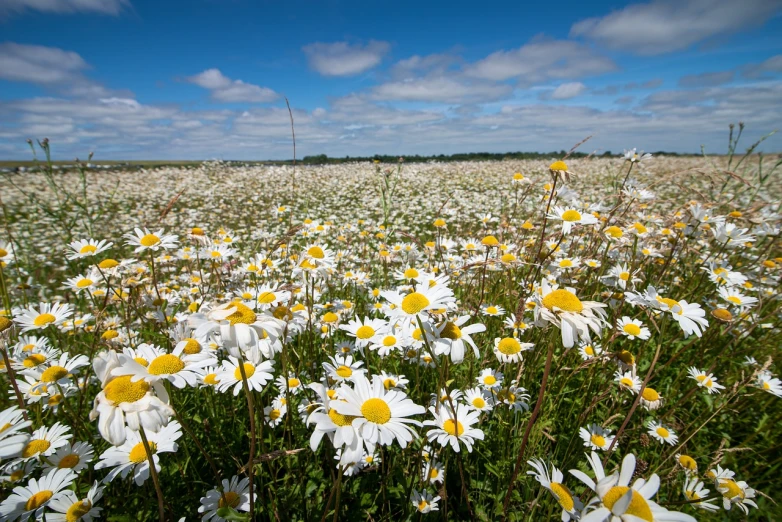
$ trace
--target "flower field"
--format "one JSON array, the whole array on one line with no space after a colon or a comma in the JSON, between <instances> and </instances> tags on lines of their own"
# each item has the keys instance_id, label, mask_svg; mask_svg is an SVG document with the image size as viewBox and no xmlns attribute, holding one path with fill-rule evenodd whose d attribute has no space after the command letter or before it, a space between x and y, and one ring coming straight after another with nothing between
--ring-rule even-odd
<instances>
[{"instance_id":1,"label":"flower field","mask_svg":"<svg viewBox=\"0 0 782 522\"><path fill-rule=\"evenodd\" d=\"M780 159L773 156L654 157L633 150L620 157L554 158L543 160L407 164L358 163L323 166L267 166L220 163L135 170L52 170L3 175L0 239L0 342L4 393L0 418L0 520L259 520L416 520L603 521L780 520L782 393L780 346Z\"/></svg>"}]
</instances>

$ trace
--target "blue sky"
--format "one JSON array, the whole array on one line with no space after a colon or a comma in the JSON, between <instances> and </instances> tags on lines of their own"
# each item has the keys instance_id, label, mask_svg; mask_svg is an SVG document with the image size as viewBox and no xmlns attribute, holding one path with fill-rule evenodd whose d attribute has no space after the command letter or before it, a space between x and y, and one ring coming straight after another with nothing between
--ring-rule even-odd
<instances>
[{"instance_id":1,"label":"blue sky","mask_svg":"<svg viewBox=\"0 0 782 522\"><path fill-rule=\"evenodd\" d=\"M653 0L649 2L355 2L351 1L267 2L243 0L2 0L0 12L0 158L28 159L27 138L50 137L57 158L85 157L92 150L101 159L259 159L291 157L286 95L295 113L298 154L352 155L567 149L590 134L589 151L631 148L685 152L724 152L729 122L746 121L748 141L774 130L782 120L782 0ZM766 151L782 151L782 140L776 135L763 144Z\"/></svg>"}]
</instances>

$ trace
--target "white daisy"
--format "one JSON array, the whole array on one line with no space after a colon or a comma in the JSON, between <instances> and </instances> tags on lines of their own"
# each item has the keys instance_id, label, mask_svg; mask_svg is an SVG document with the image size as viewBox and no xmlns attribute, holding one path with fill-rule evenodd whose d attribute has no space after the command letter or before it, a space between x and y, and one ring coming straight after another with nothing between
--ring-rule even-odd
<instances>
[{"instance_id":1,"label":"white daisy","mask_svg":"<svg viewBox=\"0 0 782 522\"><path fill-rule=\"evenodd\" d=\"M47 457L53 454L59 448L68 444L68 440L72 437L69 426L57 422L50 427L43 426L35 430L31 435L29 441L22 451L21 457L26 460L38 457Z\"/></svg>"},{"instance_id":2,"label":"white daisy","mask_svg":"<svg viewBox=\"0 0 782 522\"><path fill-rule=\"evenodd\" d=\"M532 475L542 486L550 491L562 508L561 521L566 522L572 519L577 520L581 517L579 512L584 506L580 499L572 494L568 488L563 483L564 476L561 471L552 464L550 473L545 462L539 459L534 459L526 462L532 467L534 471L527 471L527 475Z\"/></svg>"},{"instance_id":3,"label":"white daisy","mask_svg":"<svg viewBox=\"0 0 782 522\"><path fill-rule=\"evenodd\" d=\"M103 252L111 247L114 243L103 240L97 241L93 239L82 239L70 243L68 246L71 250L66 257L71 260L95 256Z\"/></svg>"},{"instance_id":4,"label":"white daisy","mask_svg":"<svg viewBox=\"0 0 782 522\"><path fill-rule=\"evenodd\" d=\"M47 522L80 522L78 521L90 522L95 518L99 518L102 508L94 506L102 497L104 488L95 481L93 485L89 490L86 497L81 500L72 490L64 491L62 496L56 499L51 500L48 507L55 511L47 513L46 518Z\"/></svg>"},{"instance_id":5,"label":"white daisy","mask_svg":"<svg viewBox=\"0 0 782 522\"><path fill-rule=\"evenodd\" d=\"M148 457L139 432L128 429L124 443L118 446L111 447L100 456L100 461L95 465L95 469L113 468L104 480L104 484L110 482L120 475L124 480L132 470L135 483L140 486L149 478L150 470ZM181 437L180 424L173 420L159 432L145 431L156 470L160 471L159 459L158 454L166 452L177 452L178 446L175 441Z\"/></svg>"},{"instance_id":6,"label":"white daisy","mask_svg":"<svg viewBox=\"0 0 782 522\"><path fill-rule=\"evenodd\" d=\"M245 477L240 480L238 476L234 476L229 480L224 478L221 483L221 489L216 488L207 492L206 496L201 498L201 505L198 509L198 513L203 513L202 520L206 522L211 520L215 522L224 522L225 520L217 514L218 510L224 507L229 507L237 511L246 512L250 511L249 492L249 478Z\"/></svg>"},{"instance_id":7,"label":"white daisy","mask_svg":"<svg viewBox=\"0 0 782 522\"><path fill-rule=\"evenodd\" d=\"M650 420L646 425L648 429L648 434L652 436L661 443L667 443L670 445L675 445L678 440L678 437L672 429L663 425L663 424L653 420Z\"/></svg>"},{"instance_id":8,"label":"white daisy","mask_svg":"<svg viewBox=\"0 0 782 522\"><path fill-rule=\"evenodd\" d=\"M59 303L40 303L37 307L32 304L25 309L18 309L15 313L14 320L21 328L20 333L23 333L34 330L41 330L46 328L51 325L59 326L73 314L73 309L71 305Z\"/></svg>"},{"instance_id":9,"label":"white daisy","mask_svg":"<svg viewBox=\"0 0 782 522\"><path fill-rule=\"evenodd\" d=\"M215 377L219 384L217 384L217 391L224 392L233 387L233 395L237 396L243 388L243 382L242 369L243 367L248 388L257 392L261 392L266 384L273 379L273 361L269 360L263 361L260 360L260 353L254 358L250 358L243 360L240 368L240 360L230 355L223 363L222 369Z\"/></svg>"},{"instance_id":10,"label":"white daisy","mask_svg":"<svg viewBox=\"0 0 782 522\"><path fill-rule=\"evenodd\" d=\"M330 404L338 413L354 417L352 424L367 445L367 451L374 452L374 444L389 445L396 439L403 449L412 441L415 432L408 424L420 426L421 422L407 417L424 413L425 409L408 398L405 393L397 390L385 390L382 379L378 376L373 376L371 383L363 374L354 377L353 388L343 383L337 393L344 401L334 401Z\"/></svg>"},{"instance_id":11,"label":"white daisy","mask_svg":"<svg viewBox=\"0 0 782 522\"><path fill-rule=\"evenodd\" d=\"M615 437L611 433L612 430L604 428L594 423L585 428L580 428L579 433L580 436L584 442L584 446L589 448L592 450L598 450L607 451L613 442Z\"/></svg>"},{"instance_id":12,"label":"white daisy","mask_svg":"<svg viewBox=\"0 0 782 522\"><path fill-rule=\"evenodd\" d=\"M442 447L450 444L455 452L460 452L460 442L464 444L470 453L475 440L484 440L484 431L471 427L477 422L481 412L473 410L470 406L462 403L456 403L454 412L448 404L442 406L438 409L430 406L429 410L433 415L435 420L427 420L422 424L434 427L426 432L427 438L430 443L436 440Z\"/></svg>"},{"instance_id":13,"label":"white daisy","mask_svg":"<svg viewBox=\"0 0 782 522\"><path fill-rule=\"evenodd\" d=\"M452 321L445 321L436 326L436 333L437 337L434 341L434 351L435 355L450 354L452 363L457 364L464 360L465 347L465 343L469 344L472 348L476 359L480 359L480 353L478 348L471 336L476 333L484 332L486 328L484 324L478 323L466 326L463 325L469 320L470 315L464 315Z\"/></svg>"},{"instance_id":14,"label":"white daisy","mask_svg":"<svg viewBox=\"0 0 782 522\"><path fill-rule=\"evenodd\" d=\"M576 296L574 288L552 288L544 278L540 290L540 294L536 294L537 305L534 310L536 320L541 326L548 322L557 326L561 329L563 346L570 349L574 344L576 337L586 341L590 341L590 328L598 337L605 322L605 313L602 309L607 305L591 301L582 301Z\"/></svg>"},{"instance_id":15,"label":"white daisy","mask_svg":"<svg viewBox=\"0 0 782 522\"><path fill-rule=\"evenodd\" d=\"M51 502L60 499L64 494L63 490L69 487L77 476L69 469L55 469L38 479L30 479L27 485L14 488L13 493L6 498L0 505L0 520L7 521L18 520L27 521L31 515L37 520L41 520L45 509Z\"/></svg>"},{"instance_id":16,"label":"white daisy","mask_svg":"<svg viewBox=\"0 0 782 522\"><path fill-rule=\"evenodd\" d=\"M135 252L138 253L149 250L155 252L161 249L172 249L177 247L178 241L175 235L170 235L164 234L164 230L160 229L153 233L146 229L135 228L134 232L128 233L123 236L127 239L126 243L128 246L135 247Z\"/></svg>"},{"instance_id":17,"label":"white daisy","mask_svg":"<svg viewBox=\"0 0 782 522\"><path fill-rule=\"evenodd\" d=\"M651 334L649 329L642 324L644 323L637 319L632 319L628 316L624 316L617 322L617 327L620 333L632 340L637 339L646 340L650 338Z\"/></svg>"}]
</instances>

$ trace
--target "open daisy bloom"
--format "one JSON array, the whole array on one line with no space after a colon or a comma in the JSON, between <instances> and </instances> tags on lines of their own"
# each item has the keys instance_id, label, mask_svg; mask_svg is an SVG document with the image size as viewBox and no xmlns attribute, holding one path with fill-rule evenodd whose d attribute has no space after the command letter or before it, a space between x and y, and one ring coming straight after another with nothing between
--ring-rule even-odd
<instances>
[{"instance_id":1,"label":"open daisy bloom","mask_svg":"<svg viewBox=\"0 0 782 522\"><path fill-rule=\"evenodd\" d=\"M442 447L450 444L455 452L460 452L460 443L464 445L470 453L475 440L484 440L484 431L472 427L477 422L481 412L474 410L467 405L460 403L456 403L454 412L449 404L442 405L439 409L433 406L428 409L434 416L434 420L424 420L424 425L434 427L427 432L427 438L430 442L437 441Z\"/></svg>"},{"instance_id":2,"label":"open daisy bloom","mask_svg":"<svg viewBox=\"0 0 782 522\"><path fill-rule=\"evenodd\" d=\"M15 315L14 320L21 328L21 334L33 330L42 330L50 326L56 326L60 325L73 315L73 309L71 305L58 303L41 303L36 307L31 305L26 309L20 309Z\"/></svg>"},{"instance_id":3,"label":"open daisy bloom","mask_svg":"<svg viewBox=\"0 0 782 522\"><path fill-rule=\"evenodd\" d=\"M45 509L51 503L60 499L66 494L65 489L69 487L76 478L76 474L71 469L54 469L39 479L31 479L27 485L14 488L13 493L0 503L0 520L28 520L31 515L37 520L41 520Z\"/></svg>"},{"instance_id":4,"label":"open daisy bloom","mask_svg":"<svg viewBox=\"0 0 782 522\"><path fill-rule=\"evenodd\" d=\"M581 301L577 296L574 288L553 288L545 278L541 285L539 293L536 293L536 299L538 304L535 308L535 320L541 326L547 323L553 324L561 329L563 346L567 348L574 346L577 337L585 341L590 341L590 330L599 336L605 321L604 304L592 301Z\"/></svg>"},{"instance_id":5,"label":"open daisy bloom","mask_svg":"<svg viewBox=\"0 0 782 522\"><path fill-rule=\"evenodd\" d=\"M568 488L563 483L564 476L560 470L551 464L550 474L548 467L545 462L539 459L534 459L526 462L533 468L533 471L527 471L527 475L532 475L542 486L550 491L562 508L561 521L566 522L572 519L577 520L580 518L580 511L584 506L580 499L572 494Z\"/></svg>"},{"instance_id":6,"label":"open daisy bloom","mask_svg":"<svg viewBox=\"0 0 782 522\"><path fill-rule=\"evenodd\" d=\"M548 215L549 219L562 221L562 230L563 234L569 234L575 225L595 225L599 220L593 215L584 211L580 211L571 207L567 207L555 206L552 212Z\"/></svg>"},{"instance_id":7,"label":"open daisy bloom","mask_svg":"<svg viewBox=\"0 0 782 522\"><path fill-rule=\"evenodd\" d=\"M602 522L606 521L617 522L697 522L692 516L680 512L670 511L654 502L652 498L656 495L660 485L660 478L655 473L647 480L640 478L631 483L635 470L636 460L634 454L628 454L624 458L619 472L607 476L598 455L593 452L587 458L595 474L594 480L579 470L570 470L571 474L588 486L597 496L588 502L587 506L593 506L594 510L589 508L581 518L581 522Z\"/></svg>"},{"instance_id":8,"label":"open daisy bloom","mask_svg":"<svg viewBox=\"0 0 782 522\"><path fill-rule=\"evenodd\" d=\"M424 413L426 409L414 403L404 392L396 390L386 390L380 376L373 376L371 382L363 375L358 375L353 381L354 388L342 383L337 393L344 401L333 401L331 405L337 413L352 417L352 425L366 444L368 453L374 452L375 444L388 445L397 440L403 449L413 439L414 431L409 425L421 426L421 422L407 417Z\"/></svg>"}]
</instances>

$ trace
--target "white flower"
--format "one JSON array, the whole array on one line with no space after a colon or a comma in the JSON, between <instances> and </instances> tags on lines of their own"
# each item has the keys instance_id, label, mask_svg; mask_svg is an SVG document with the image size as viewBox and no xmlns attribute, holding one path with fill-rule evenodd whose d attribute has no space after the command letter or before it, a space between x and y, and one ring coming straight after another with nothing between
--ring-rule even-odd
<instances>
[{"instance_id":1,"label":"white flower","mask_svg":"<svg viewBox=\"0 0 782 522\"><path fill-rule=\"evenodd\" d=\"M223 368L215 377L218 382L217 389L220 392L224 392L233 387L233 395L235 396L239 394L243 387L242 366L249 389L257 392L261 392L266 384L273 379L273 362L269 360L261 362L259 353L255 358L250 358L243 360L241 368L239 359L229 356L227 361L223 361Z\"/></svg>"},{"instance_id":2,"label":"white flower","mask_svg":"<svg viewBox=\"0 0 782 522\"><path fill-rule=\"evenodd\" d=\"M427 439L431 442L435 440L442 446L450 444L454 451L460 452L460 442L464 444L470 453L475 440L484 440L484 431L471 427L477 422L481 411L475 411L470 407L459 402L455 406L455 412L451 409L450 404L444 404L438 409L433 406L428 409L434 416L434 420L427 420L422 424L435 427L427 431Z\"/></svg>"},{"instance_id":3,"label":"white flower","mask_svg":"<svg viewBox=\"0 0 782 522\"><path fill-rule=\"evenodd\" d=\"M643 324L640 320L631 318L627 316L623 316L618 322L617 327L622 334L632 340L637 338L643 340L649 339L651 335L650 330L646 327Z\"/></svg>"},{"instance_id":4,"label":"white flower","mask_svg":"<svg viewBox=\"0 0 782 522\"><path fill-rule=\"evenodd\" d=\"M206 359L202 357L195 357L184 354L185 344L179 343L171 354L156 346L143 343L136 349L137 357L133 358L123 353L118 355L120 366L112 370L112 375L116 376L131 375L131 383L142 379L151 384L165 380L170 381L176 388L183 388L187 386L195 387L198 380L197 370L215 363L215 359Z\"/></svg>"},{"instance_id":5,"label":"white flower","mask_svg":"<svg viewBox=\"0 0 782 522\"><path fill-rule=\"evenodd\" d=\"M577 520L580 516L579 512L584 506L580 499L572 494L568 488L563 483L564 476L560 470L552 465L550 474L545 462L539 459L534 459L526 462L532 467L534 471L527 471L527 475L532 475L542 486L550 491L563 509L561 520L565 522L572 519Z\"/></svg>"},{"instance_id":6,"label":"white flower","mask_svg":"<svg viewBox=\"0 0 782 522\"><path fill-rule=\"evenodd\" d=\"M46 328L51 325L60 325L71 316L73 315L73 309L71 305L59 303L40 303L37 308L32 304L25 309L20 309L15 312L14 320L21 328L20 334L34 330L41 330Z\"/></svg>"},{"instance_id":7,"label":"white flower","mask_svg":"<svg viewBox=\"0 0 782 522\"><path fill-rule=\"evenodd\" d=\"M424 514L434 511L438 511L439 509L437 503L440 499L440 496L433 496L426 490L419 491L414 489L411 495L411 503L415 506L419 513Z\"/></svg>"},{"instance_id":8,"label":"white flower","mask_svg":"<svg viewBox=\"0 0 782 522\"><path fill-rule=\"evenodd\" d=\"M569 234L573 226L577 224L584 225L592 225L598 222L597 218L588 212L583 214L574 208L570 207L555 206L552 212L547 215L549 219L562 221L562 228L563 234Z\"/></svg>"},{"instance_id":9,"label":"white flower","mask_svg":"<svg viewBox=\"0 0 782 522\"><path fill-rule=\"evenodd\" d=\"M33 422L29 420L23 420L23 411L16 406L12 406L0 412L0 460L18 456L28 444L30 438L30 434L22 431L29 427Z\"/></svg>"},{"instance_id":10,"label":"white flower","mask_svg":"<svg viewBox=\"0 0 782 522\"><path fill-rule=\"evenodd\" d=\"M762 371L757 375L756 386L761 389L766 391L778 397L782 397L782 381L774 376L768 371Z\"/></svg>"},{"instance_id":11,"label":"white flower","mask_svg":"<svg viewBox=\"0 0 782 522\"><path fill-rule=\"evenodd\" d=\"M646 425L648 429L648 434L652 436L661 443L667 443L670 445L675 445L678 440L678 436L674 433L672 429L663 425L663 424L653 420L651 420Z\"/></svg>"},{"instance_id":12,"label":"white flower","mask_svg":"<svg viewBox=\"0 0 782 522\"><path fill-rule=\"evenodd\" d=\"M681 512L669 511L650 500L656 495L660 485L660 478L655 473L647 481L640 477L631 484L635 468L636 459L633 454L627 454L623 460L620 472L606 476L598 455L594 451L587 458L595 474L595 481L579 470L570 470L571 474L583 482L598 495L587 504L599 506L581 517L581 522L637 522L641 520L649 522L697 522L694 518Z\"/></svg>"},{"instance_id":13,"label":"white flower","mask_svg":"<svg viewBox=\"0 0 782 522\"><path fill-rule=\"evenodd\" d=\"M83 239L72 242L68 245L71 251L67 256L67 259L71 260L94 256L98 255L111 247L114 243L103 240L97 241L93 239Z\"/></svg>"},{"instance_id":14,"label":"white flower","mask_svg":"<svg viewBox=\"0 0 782 522\"><path fill-rule=\"evenodd\" d=\"M424 413L425 409L408 398L405 393L397 390L385 390L382 379L378 376L373 376L371 382L363 375L357 375L354 379L353 388L343 383L337 393L344 401L332 401L331 406L340 414L354 417L352 424L359 435L365 442L370 453L374 452L374 444L389 445L396 439L403 449L413 440L414 431L408 424L421 426L420 422L407 417Z\"/></svg>"},{"instance_id":15,"label":"white flower","mask_svg":"<svg viewBox=\"0 0 782 522\"><path fill-rule=\"evenodd\" d=\"M41 520L45 509L50 503L59 499L64 495L63 490L69 487L77 476L69 469L55 469L38 479L30 479L27 485L14 488L13 493L6 498L0 505L0 520L7 521L18 520L27 521L31 515L37 520Z\"/></svg>"},{"instance_id":16,"label":"white flower","mask_svg":"<svg viewBox=\"0 0 782 522\"><path fill-rule=\"evenodd\" d=\"M106 450L100 457L100 461L95 465L95 469L113 468L103 481L106 483L110 482L119 475L124 479L132 470L136 484L140 486L146 481L150 473L149 460L139 432L128 429L124 443ZM175 441L181 437L180 424L173 420L159 432L145 431L156 469L159 473L160 469L158 453L166 452L177 452L178 446Z\"/></svg>"},{"instance_id":17,"label":"white flower","mask_svg":"<svg viewBox=\"0 0 782 522\"><path fill-rule=\"evenodd\" d=\"M464 315L452 321L445 321L436 326L437 337L434 341L434 353L438 355L445 354L450 354L451 360L454 364L458 364L464 360L465 347L465 343L469 344L472 348L476 359L480 359L480 351L470 335L486 331L485 325L478 323L466 326L462 326L469 320L470 315Z\"/></svg>"},{"instance_id":18,"label":"white flower","mask_svg":"<svg viewBox=\"0 0 782 522\"><path fill-rule=\"evenodd\" d=\"M123 237L127 239L126 243L128 246L135 247L135 252L137 253L149 250L155 252L161 249L172 249L177 247L177 241L176 236L164 234L164 230L160 229L153 233L146 229L135 228L134 232L125 234Z\"/></svg>"},{"instance_id":19,"label":"white flower","mask_svg":"<svg viewBox=\"0 0 782 522\"><path fill-rule=\"evenodd\" d=\"M102 497L104 488L95 481L87 494L86 498L81 499L72 491L68 490L63 492L63 495L53 500L49 503L49 507L56 512L47 513L46 518L47 522L80 522L78 521L90 522L95 518L99 517L102 510L100 507L95 507L95 505Z\"/></svg>"},{"instance_id":20,"label":"white flower","mask_svg":"<svg viewBox=\"0 0 782 522\"><path fill-rule=\"evenodd\" d=\"M43 426L39 428L32 433L29 441L22 451L22 459L27 460L38 457L47 457L53 454L59 448L68 444L68 440L73 436L69 433L70 427L58 422L49 427Z\"/></svg>"},{"instance_id":21,"label":"white flower","mask_svg":"<svg viewBox=\"0 0 782 522\"><path fill-rule=\"evenodd\" d=\"M690 377L696 380L699 387L705 388L709 394L721 393L719 392L726 387L717 383L717 379L713 374L699 370L695 367L689 367L688 372Z\"/></svg>"},{"instance_id":22,"label":"white flower","mask_svg":"<svg viewBox=\"0 0 782 522\"><path fill-rule=\"evenodd\" d=\"M387 329L387 322L381 319L371 319L365 316L363 321L356 318L352 319L349 323L340 325L339 329L346 331L350 336L355 338L356 347L360 349L368 345L375 336L382 335Z\"/></svg>"},{"instance_id":23,"label":"white flower","mask_svg":"<svg viewBox=\"0 0 782 522\"><path fill-rule=\"evenodd\" d=\"M206 496L200 499L201 505L198 510L199 513L204 513L202 520L205 522L212 520L216 522L221 522L225 520L216 513L222 507L229 507L239 511L247 512L250 510L249 493L249 478L246 477L240 480L238 476L233 476L230 480L226 479L222 479L222 492L216 488L207 492Z\"/></svg>"},{"instance_id":24,"label":"white flower","mask_svg":"<svg viewBox=\"0 0 782 522\"><path fill-rule=\"evenodd\" d=\"M607 305L591 301L582 301L577 297L573 288L552 288L544 278L540 290L540 294L535 293L538 304L535 308L535 319L542 327L547 321L561 328L563 345L567 348L572 347L577 336L586 341L590 341L590 328L598 337L605 322L605 313L602 309Z\"/></svg>"},{"instance_id":25,"label":"white flower","mask_svg":"<svg viewBox=\"0 0 782 522\"><path fill-rule=\"evenodd\" d=\"M580 428L579 433L580 436L584 442L584 446L589 448L592 450L598 450L607 451L613 442L615 437L611 435L611 430L602 427L594 423L585 428Z\"/></svg>"}]
</instances>

